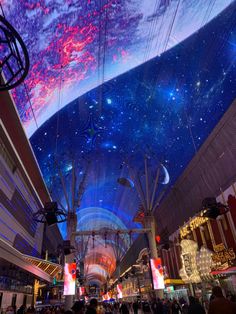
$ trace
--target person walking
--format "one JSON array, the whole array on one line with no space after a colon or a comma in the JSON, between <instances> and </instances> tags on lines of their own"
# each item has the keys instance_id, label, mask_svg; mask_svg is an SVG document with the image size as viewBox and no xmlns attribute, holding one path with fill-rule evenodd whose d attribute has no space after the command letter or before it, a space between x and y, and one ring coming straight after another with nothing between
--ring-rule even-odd
<instances>
[{"instance_id":1,"label":"person walking","mask_svg":"<svg viewBox=\"0 0 236 314\"><path fill-rule=\"evenodd\" d=\"M97 308L98 303L97 299L93 298L90 300L90 304L86 312L86 314L96 314L97 312L96 308Z\"/></svg>"},{"instance_id":2,"label":"person walking","mask_svg":"<svg viewBox=\"0 0 236 314\"><path fill-rule=\"evenodd\" d=\"M17 310L17 314L24 314L25 312L25 305L21 305L19 309Z\"/></svg>"},{"instance_id":3,"label":"person walking","mask_svg":"<svg viewBox=\"0 0 236 314\"><path fill-rule=\"evenodd\" d=\"M161 300L160 299L159 297L156 301L155 299L154 302L152 304L152 312L155 314L163 314L163 304Z\"/></svg>"},{"instance_id":4,"label":"person walking","mask_svg":"<svg viewBox=\"0 0 236 314\"><path fill-rule=\"evenodd\" d=\"M74 314L83 314L85 309L84 303L81 301L76 301L72 307L71 309L74 311Z\"/></svg>"},{"instance_id":5,"label":"person walking","mask_svg":"<svg viewBox=\"0 0 236 314\"><path fill-rule=\"evenodd\" d=\"M189 305L187 313L190 314L205 314L205 311L203 307L199 302L197 299L192 296L190 296L189 299Z\"/></svg>"},{"instance_id":6,"label":"person walking","mask_svg":"<svg viewBox=\"0 0 236 314\"><path fill-rule=\"evenodd\" d=\"M139 306L138 301L135 301L133 304L133 310L134 314L138 314L138 312Z\"/></svg>"},{"instance_id":7,"label":"person walking","mask_svg":"<svg viewBox=\"0 0 236 314\"><path fill-rule=\"evenodd\" d=\"M123 314L129 314L129 310L125 302L123 302L120 308L120 313Z\"/></svg>"},{"instance_id":8,"label":"person walking","mask_svg":"<svg viewBox=\"0 0 236 314\"><path fill-rule=\"evenodd\" d=\"M214 297L212 301L210 302L208 314L235 314L236 312L236 304L226 299L223 295L221 287L217 286L214 286L212 290L212 294Z\"/></svg>"},{"instance_id":9,"label":"person walking","mask_svg":"<svg viewBox=\"0 0 236 314\"><path fill-rule=\"evenodd\" d=\"M175 298L174 297L171 308L172 312L172 314L177 314L182 313L182 311L181 307Z\"/></svg>"}]
</instances>

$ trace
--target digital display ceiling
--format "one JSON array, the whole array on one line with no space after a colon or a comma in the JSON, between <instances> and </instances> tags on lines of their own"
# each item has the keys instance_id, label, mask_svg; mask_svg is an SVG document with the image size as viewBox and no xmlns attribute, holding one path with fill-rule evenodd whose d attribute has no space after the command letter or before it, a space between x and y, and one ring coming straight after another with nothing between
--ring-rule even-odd
<instances>
[{"instance_id":1,"label":"digital display ceiling","mask_svg":"<svg viewBox=\"0 0 236 314\"><path fill-rule=\"evenodd\" d=\"M140 152L150 149L166 167L170 178L169 187L173 184L232 102L235 96L236 83L234 78L235 64L235 45L233 16L235 8L235 4L211 22L205 27L182 43L176 46L161 56L157 57L93 90L80 97L61 110L43 125L30 139L46 182L55 199L60 198L65 205L58 168L60 168L64 176L70 180L73 159L78 162L78 177L83 176L82 157L91 159L91 163L85 192L82 199L81 208L92 207L101 207L112 211L124 222L127 227L132 226L132 219L138 207L138 198L134 188L127 188L118 184L117 179L126 175L122 166L123 161L131 156L135 157L142 162Z\"/></svg>"},{"instance_id":2,"label":"digital display ceiling","mask_svg":"<svg viewBox=\"0 0 236 314\"><path fill-rule=\"evenodd\" d=\"M31 67L26 83L13 92L21 118L25 126L28 135L32 135L35 130L61 108L81 95L108 80L137 66L175 46L204 26L230 4L233 0L109 0L3 0L2 3L5 15L23 38L29 51Z\"/></svg>"},{"instance_id":3,"label":"digital display ceiling","mask_svg":"<svg viewBox=\"0 0 236 314\"><path fill-rule=\"evenodd\" d=\"M71 179L75 168L78 186L87 170L85 189L78 211L78 229L89 230L92 226L115 229L140 226L132 220L140 205L135 185L125 167L127 160L142 169L144 154L148 154L151 160L158 161L162 166L160 176L160 189L170 189L232 102L236 95L235 68L236 39L235 34L235 21L236 1L182 0L139 1L135 0L105 1L28 1L3 1L7 17L23 37L28 47L31 61L31 71L24 85L14 91L13 95L45 180L54 200L67 207L61 179L63 176L71 200ZM105 277L109 270L114 268L114 256L104 252L104 267L99 263L103 258L93 250L95 255L92 262L88 257L89 272ZM79 213L86 209L88 213L88 220L83 220L84 214ZM66 236L66 227L61 225L62 235ZM29 104L26 90L31 100ZM109 248L113 245L108 243Z\"/></svg>"}]
</instances>

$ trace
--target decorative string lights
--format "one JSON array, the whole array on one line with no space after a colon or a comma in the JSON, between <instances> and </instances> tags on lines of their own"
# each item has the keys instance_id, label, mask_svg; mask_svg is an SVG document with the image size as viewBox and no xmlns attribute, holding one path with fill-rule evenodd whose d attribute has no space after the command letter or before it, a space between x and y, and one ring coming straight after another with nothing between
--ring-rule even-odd
<instances>
[{"instance_id":1,"label":"decorative string lights","mask_svg":"<svg viewBox=\"0 0 236 314\"><path fill-rule=\"evenodd\" d=\"M198 246L196 242L191 240L185 240L187 239L180 241L180 243L182 250L181 258L183 267L180 270L180 276L184 282L189 283L197 283L201 282L201 278L197 267L197 258L196 260L197 254Z\"/></svg>"},{"instance_id":2,"label":"decorative string lights","mask_svg":"<svg viewBox=\"0 0 236 314\"><path fill-rule=\"evenodd\" d=\"M212 260L212 256L213 252L212 252L208 249L202 246L200 250L197 254L196 259L198 270L201 278L206 281L214 279L214 277L211 273L211 271L214 266L214 264Z\"/></svg>"}]
</instances>

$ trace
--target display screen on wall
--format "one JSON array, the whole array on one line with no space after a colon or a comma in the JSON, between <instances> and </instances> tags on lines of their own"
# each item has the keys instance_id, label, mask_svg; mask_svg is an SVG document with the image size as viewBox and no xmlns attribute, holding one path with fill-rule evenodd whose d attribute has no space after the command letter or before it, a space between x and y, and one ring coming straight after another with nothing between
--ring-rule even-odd
<instances>
[{"instance_id":1,"label":"display screen on wall","mask_svg":"<svg viewBox=\"0 0 236 314\"><path fill-rule=\"evenodd\" d=\"M76 272L76 263L65 263L64 272L64 295L75 295L75 290Z\"/></svg>"},{"instance_id":2,"label":"display screen on wall","mask_svg":"<svg viewBox=\"0 0 236 314\"><path fill-rule=\"evenodd\" d=\"M85 287L79 287L79 295L81 296L85 295Z\"/></svg>"},{"instance_id":3,"label":"display screen on wall","mask_svg":"<svg viewBox=\"0 0 236 314\"><path fill-rule=\"evenodd\" d=\"M161 263L161 259L159 258L155 259L150 259L151 271L152 271L153 287L155 289L164 289L164 279L163 268Z\"/></svg>"},{"instance_id":4,"label":"display screen on wall","mask_svg":"<svg viewBox=\"0 0 236 314\"><path fill-rule=\"evenodd\" d=\"M119 284L117 286L117 298L120 299L123 297L122 290L122 286L123 285Z\"/></svg>"}]
</instances>

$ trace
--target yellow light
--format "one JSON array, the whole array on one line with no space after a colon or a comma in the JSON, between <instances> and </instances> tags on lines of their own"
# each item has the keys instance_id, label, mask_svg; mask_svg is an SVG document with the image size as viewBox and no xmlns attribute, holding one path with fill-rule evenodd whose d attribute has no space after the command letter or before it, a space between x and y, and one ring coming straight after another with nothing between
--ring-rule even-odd
<instances>
[{"instance_id":1,"label":"yellow light","mask_svg":"<svg viewBox=\"0 0 236 314\"><path fill-rule=\"evenodd\" d=\"M190 221L181 228L180 229L180 236L182 239L187 235L191 233L191 232L199 227L208 221L208 217L198 216L191 219L190 220Z\"/></svg>"},{"instance_id":2,"label":"yellow light","mask_svg":"<svg viewBox=\"0 0 236 314\"><path fill-rule=\"evenodd\" d=\"M180 276L184 282L189 283L196 283L201 282L201 280L197 267L197 263L196 259L198 246L197 243L191 240L182 240L180 244L182 249L181 257L183 266L180 270Z\"/></svg>"}]
</instances>

